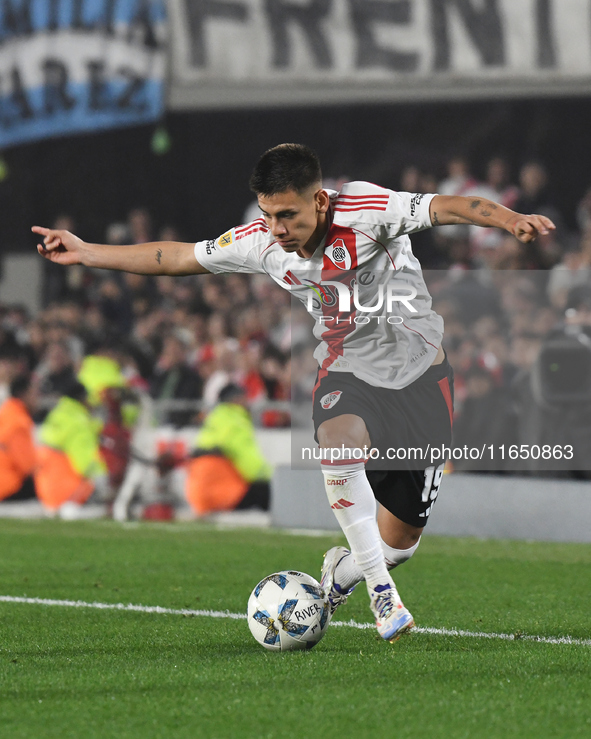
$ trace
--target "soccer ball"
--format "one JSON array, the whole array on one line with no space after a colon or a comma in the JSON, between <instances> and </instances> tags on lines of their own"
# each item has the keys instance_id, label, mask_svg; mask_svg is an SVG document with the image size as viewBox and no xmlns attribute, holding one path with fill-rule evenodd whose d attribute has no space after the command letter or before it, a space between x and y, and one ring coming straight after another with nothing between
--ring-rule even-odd
<instances>
[{"instance_id":1,"label":"soccer ball","mask_svg":"<svg viewBox=\"0 0 591 739\"><path fill-rule=\"evenodd\" d=\"M297 571L282 571L267 576L256 585L249 598L247 612L248 625L255 639L265 648L274 651L283 651L313 648L325 634L329 621L329 601L324 591L313 577Z\"/></svg>"}]
</instances>

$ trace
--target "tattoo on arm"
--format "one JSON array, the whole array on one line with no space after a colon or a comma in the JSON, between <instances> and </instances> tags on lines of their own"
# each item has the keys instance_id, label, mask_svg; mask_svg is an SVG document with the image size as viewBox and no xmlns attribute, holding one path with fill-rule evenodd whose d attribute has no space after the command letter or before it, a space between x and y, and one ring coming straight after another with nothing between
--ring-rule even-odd
<instances>
[{"instance_id":1,"label":"tattoo on arm","mask_svg":"<svg viewBox=\"0 0 591 739\"><path fill-rule=\"evenodd\" d=\"M156 261L159 263L157 264L161 264L162 253L162 249L158 248L156 252Z\"/></svg>"},{"instance_id":2,"label":"tattoo on arm","mask_svg":"<svg viewBox=\"0 0 591 739\"><path fill-rule=\"evenodd\" d=\"M493 211L498 209L498 206L494 203L486 200L484 204L480 199L471 200L470 207L473 210L479 208L478 215L482 217L487 218L491 216ZM472 223L476 223L473 220Z\"/></svg>"},{"instance_id":3,"label":"tattoo on arm","mask_svg":"<svg viewBox=\"0 0 591 739\"><path fill-rule=\"evenodd\" d=\"M437 212L434 212L433 215L433 225L435 226L439 226L440 224L437 214Z\"/></svg>"},{"instance_id":4,"label":"tattoo on arm","mask_svg":"<svg viewBox=\"0 0 591 739\"><path fill-rule=\"evenodd\" d=\"M489 217L491 216L493 211L497 209L497 207L494 203L490 202L486 205L482 205L484 206L480 209L479 214L484 217Z\"/></svg>"}]
</instances>

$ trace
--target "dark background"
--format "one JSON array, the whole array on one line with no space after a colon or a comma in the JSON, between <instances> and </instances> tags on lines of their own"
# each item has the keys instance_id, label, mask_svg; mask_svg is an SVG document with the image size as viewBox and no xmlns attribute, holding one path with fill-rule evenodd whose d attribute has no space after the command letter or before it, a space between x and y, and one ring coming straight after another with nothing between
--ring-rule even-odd
<instances>
[{"instance_id":1,"label":"dark background","mask_svg":"<svg viewBox=\"0 0 591 739\"><path fill-rule=\"evenodd\" d=\"M105 226L114 221L123 221L131 207L146 206L153 215L156 226L175 225L182 238L191 241L216 236L241 221L243 211L252 199L246 182L259 155L270 146L287 141L308 143L320 154L325 175L369 180L397 190L402 167L413 162L442 178L447 158L459 152L468 156L476 175L482 176L484 163L494 155L505 155L513 166L515 180L519 165L529 158L539 158L549 169L552 193L568 224L573 226L576 204L591 183L591 100L579 98L490 102L377 105L275 110L200 112L168 114L162 122L171 137L171 149L165 154L155 154L150 146L156 125L138 127L97 134L47 140L6 150L3 155L10 173L0 184L1 250L29 250L36 241L28 231L32 224L51 225L58 214L67 213L75 218L79 235L91 241L104 241Z\"/></svg>"}]
</instances>

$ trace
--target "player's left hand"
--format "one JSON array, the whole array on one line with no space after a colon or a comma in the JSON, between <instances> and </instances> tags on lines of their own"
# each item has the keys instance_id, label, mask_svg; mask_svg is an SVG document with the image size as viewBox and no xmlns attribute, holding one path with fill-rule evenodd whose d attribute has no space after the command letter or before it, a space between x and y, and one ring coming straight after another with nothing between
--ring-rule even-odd
<instances>
[{"instance_id":1,"label":"player's left hand","mask_svg":"<svg viewBox=\"0 0 591 739\"><path fill-rule=\"evenodd\" d=\"M529 215L515 214L505 225L506 229L516 237L520 241L524 243L528 243L535 240L539 235L547 235L550 231L555 230L556 226L550 219L544 216L535 214Z\"/></svg>"}]
</instances>

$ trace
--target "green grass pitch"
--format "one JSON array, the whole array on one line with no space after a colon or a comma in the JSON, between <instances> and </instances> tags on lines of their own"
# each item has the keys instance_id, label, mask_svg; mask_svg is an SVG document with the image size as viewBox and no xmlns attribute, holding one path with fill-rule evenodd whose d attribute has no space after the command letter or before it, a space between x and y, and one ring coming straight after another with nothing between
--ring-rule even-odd
<instances>
[{"instance_id":1,"label":"green grass pitch","mask_svg":"<svg viewBox=\"0 0 591 739\"><path fill-rule=\"evenodd\" d=\"M392 645L378 640L373 631L333 626L319 645L309 652L268 653L252 639L245 620L237 620L0 602L0 736L4 739L24 737L106 738L324 737L410 738L591 737L591 646L415 633ZM339 536L308 537L267 530L218 530L201 524L149 524L120 526L110 522L0 521L0 595L243 612L253 586L274 570L297 568L318 577L323 551L342 540ZM395 573L399 591L420 626L589 640L591 636L591 546L424 537L416 556ZM371 621L365 589L360 587L336 616L340 620Z\"/></svg>"}]
</instances>

